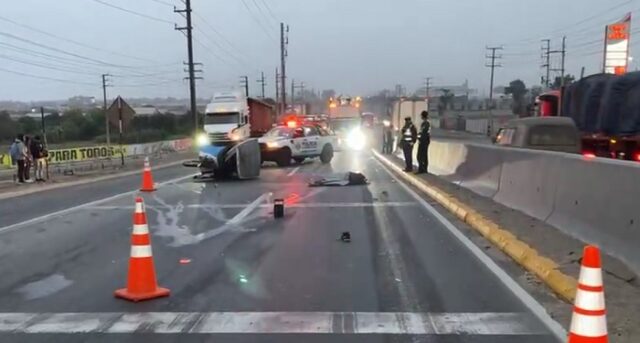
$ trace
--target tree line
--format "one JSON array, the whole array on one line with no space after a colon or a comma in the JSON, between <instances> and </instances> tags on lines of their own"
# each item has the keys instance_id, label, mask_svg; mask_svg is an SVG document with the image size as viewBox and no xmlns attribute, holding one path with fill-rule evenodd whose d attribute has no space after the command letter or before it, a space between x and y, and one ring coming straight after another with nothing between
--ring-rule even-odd
<instances>
[{"instance_id":1,"label":"tree line","mask_svg":"<svg viewBox=\"0 0 640 343\"><path fill-rule=\"evenodd\" d=\"M85 113L77 109L70 109L62 113L54 112L44 117L44 126L48 144L56 144L80 141L100 143L106 142L105 123L105 115L103 109L92 109ZM150 116L135 116L123 134L123 143L127 144L140 143L163 140L183 136L188 136L193 130L193 122L190 115L177 115L169 113ZM25 116L21 117L16 120L12 119L7 111L0 111L0 142L11 142L20 133L32 136L42 135L42 119ZM111 126L111 142L118 142L118 128Z\"/></svg>"}]
</instances>

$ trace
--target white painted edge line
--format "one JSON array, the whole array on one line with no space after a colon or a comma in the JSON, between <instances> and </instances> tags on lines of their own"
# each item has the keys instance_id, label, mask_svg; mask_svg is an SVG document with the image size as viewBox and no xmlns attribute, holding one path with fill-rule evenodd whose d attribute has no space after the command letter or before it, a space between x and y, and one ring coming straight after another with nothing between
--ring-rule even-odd
<instances>
[{"instance_id":1,"label":"white painted edge line","mask_svg":"<svg viewBox=\"0 0 640 343\"><path fill-rule=\"evenodd\" d=\"M370 203L358 202L336 203L301 203L285 204L285 208L337 208L372 207L407 207L418 206L419 204L415 202L390 202ZM234 209L239 208L245 209L248 205L246 204L188 204L183 206L187 208L195 209L210 208ZM131 206L88 206L86 210L131 210ZM258 208L271 208L274 206L270 204L261 204L255 207ZM146 205L146 208L151 209L161 209L166 207L164 206L158 206Z\"/></svg>"},{"instance_id":2,"label":"white painted edge line","mask_svg":"<svg viewBox=\"0 0 640 343\"><path fill-rule=\"evenodd\" d=\"M294 175L300 168L300 166L297 167L292 170L292 171L287 174L287 177L290 177Z\"/></svg>"},{"instance_id":3,"label":"white painted edge line","mask_svg":"<svg viewBox=\"0 0 640 343\"><path fill-rule=\"evenodd\" d=\"M82 185L94 182L99 182L132 175L139 174L139 170L116 173L95 177L88 177L85 179L75 181L44 185L38 188L33 188L14 191L16 192L2 193L0 195L0 200L8 199L16 197L23 196L46 191L69 187ZM152 170L162 169L182 164L185 160L179 160L181 161L176 161L158 165L153 167Z\"/></svg>"},{"instance_id":4,"label":"white painted edge line","mask_svg":"<svg viewBox=\"0 0 640 343\"><path fill-rule=\"evenodd\" d=\"M52 218L60 216L85 208L98 205L121 197L138 193L140 191L136 189L136 190L121 193L111 196L80 205L71 207L34 218L24 221L3 227L0 227L0 234L4 233L19 227L43 221ZM168 180L157 184L159 186L161 186L173 183L193 177L195 174L191 174Z\"/></svg>"},{"instance_id":5,"label":"white painted edge line","mask_svg":"<svg viewBox=\"0 0 640 343\"><path fill-rule=\"evenodd\" d=\"M559 342L565 342L567 335L567 331L556 321L551 317L544 307L540 304L506 272L499 266L481 249L477 246L465 235L448 220L403 181L390 171L386 165L378 160L376 160L391 177L435 217L480 261L517 297L521 300L524 305L531 310L534 315L555 335ZM373 151L374 155L379 158L383 158L377 152Z\"/></svg>"},{"instance_id":6,"label":"white painted edge line","mask_svg":"<svg viewBox=\"0 0 640 343\"><path fill-rule=\"evenodd\" d=\"M533 316L523 313L448 313L356 312L184 312L113 313L0 313L0 332L36 334L48 333L73 334L120 334L124 333L185 334L332 334L459 335L542 335L546 333L543 327L534 320Z\"/></svg>"}]
</instances>

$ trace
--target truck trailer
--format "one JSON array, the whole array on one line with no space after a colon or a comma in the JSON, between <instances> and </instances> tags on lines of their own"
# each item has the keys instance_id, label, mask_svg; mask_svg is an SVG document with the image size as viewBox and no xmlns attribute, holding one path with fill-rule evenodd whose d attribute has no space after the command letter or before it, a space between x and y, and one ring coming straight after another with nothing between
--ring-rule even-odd
<instances>
[{"instance_id":1,"label":"truck trailer","mask_svg":"<svg viewBox=\"0 0 640 343\"><path fill-rule=\"evenodd\" d=\"M536 101L536 115L541 116L562 116L572 118L581 133L582 151L584 155L629 160L640 161L640 72L633 72L622 75L606 74L597 74L586 77L560 90L550 91L540 95Z\"/></svg>"}]
</instances>

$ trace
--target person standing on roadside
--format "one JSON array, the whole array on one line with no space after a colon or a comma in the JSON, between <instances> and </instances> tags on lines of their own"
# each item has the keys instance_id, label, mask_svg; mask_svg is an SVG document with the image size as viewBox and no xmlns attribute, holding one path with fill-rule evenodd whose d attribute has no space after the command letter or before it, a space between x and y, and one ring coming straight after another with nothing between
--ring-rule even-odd
<instances>
[{"instance_id":1,"label":"person standing on roadside","mask_svg":"<svg viewBox=\"0 0 640 343\"><path fill-rule=\"evenodd\" d=\"M13 163L17 165L17 176L19 184L25 183L25 168L26 152L26 148L23 141L24 139L24 135L19 133L10 148L10 153Z\"/></svg>"},{"instance_id":2,"label":"person standing on roadside","mask_svg":"<svg viewBox=\"0 0 640 343\"><path fill-rule=\"evenodd\" d=\"M405 172L411 172L413 169L413 147L417 139L417 132L416 128L413 124L410 117L405 117L405 124L401 130L402 143L401 142L405 160Z\"/></svg>"},{"instance_id":3,"label":"person standing on roadside","mask_svg":"<svg viewBox=\"0 0 640 343\"><path fill-rule=\"evenodd\" d=\"M393 131L390 120L384 120L383 123L383 142L382 153L385 154L391 154L393 150Z\"/></svg>"},{"instance_id":4,"label":"person standing on roadside","mask_svg":"<svg viewBox=\"0 0 640 343\"><path fill-rule=\"evenodd\" d=\"M25 182L30 183L34 182L31 178L30 176L31 168L33 164L33 159L30 150L32 139L30 136L25 135L23 140L24 144L25 156L25 167L24 176Z\"/></svg>"},{"instance_id":5,"label":"person standing on roadside","mask_svg":"<svg viewBox=\"0 0 640 343\"><path fill-rule=\"evenodd\" d=\"M421 114L422 124L421 122L420 131L418 137L418 148L417 157L419 166L417 174L428 173L428 148L430 144L430 124L428 120L428 111L422 111Z\"/></svg>"},{"instance_id":6,"label":"person standing on roadside","mask_svg":"<svg viewBox=\"0 0 640 343\"><path fill-rule=\"evenodd\" d=\"M38 182L44 182L45 180L44 175L46 163L45 149L40 137L41 136L36 135L31 141L30 150L34 165L34 169L35 179Z\"/></svg>"}]
</instances>

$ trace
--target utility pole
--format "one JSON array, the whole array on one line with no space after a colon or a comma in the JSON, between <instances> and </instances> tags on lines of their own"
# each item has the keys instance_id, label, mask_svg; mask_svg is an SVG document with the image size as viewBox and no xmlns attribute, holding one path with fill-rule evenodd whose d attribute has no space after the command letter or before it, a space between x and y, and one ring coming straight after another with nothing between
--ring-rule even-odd
<instances>
[{"instance_id":1,"label":"utility pole","mask_svg":"<svg viewBox=\"0 0 640 343\"><path fill-rule=\"evenodd\" d=\"M175 29L179 31L186 31L188 55L188 77L190 93L190 111L194 118L195 133L199 128L199 120L197 111L196 96L196 86L195 81L196 81L194 65L193 50L193 37L192 33L193 29L191 17L192 11L191 4L191 0L184 0L185 5L185 9L178 9L174 7L174 12L183 14L186 19L186 27L178 27L176 24Z\"/></svg>"},{"instance_id":2,"label":"utility pole","mask_svg":"<svg viewBox=\"0 0 640 343\"><path fill-rule=\"evenodd\" d=\"M487 47L486 49L492 53L484 57L490 58L490 62L484 66L491 68L490 87L489 106L489 119L487 125L487 136L492 136L493 117L492 113L493 107L493 96L494 80L495 68L503 66L495 62L503 57L500 55L496 55L496 51L504 49L501 47Z\"/></svg>"},{"instance_id":3,"label":"utility pole","mask_svg":"<svg viewBox=\"0 0 640 343\"><path fill-rule=\"evenodd\" d=\"M426 77L425 80L425 91L426 99L428 100L430 97L430 90L432 77Z\"/></svg>"},{"instance_id":4,"label":"utility pole","mask_svg":"<svg viewBox=\"0 0 640 343\"><path fill-rule=\"evenodd\" d=\"M110 86L106 83L108 82L107 77L112 76L108 74L102 74L102 78L103 98L103 109L105 117L105 124L106 142L107 146L110 146L110 127L109 118L107 112L107 97L106 88Z\"/></svg>"},{"instance_id":5,"label":"utility pole","mask_svg":"<svg viewBox=\"0 0 640 343\"><path fill-rule=\"evenodd\" d=\"M261 72L261 78L256 81L261 85L261 98L264 99L265 97L265 91L266 81L265 77L264 72Z\"/></svg>"},{"instance_id":6,"label":"utility pole","mask_svg":"<svg viewBox=\"0 0 640 343\"><path fill-rule=\"evenodd\" d=\"M275 96L277 111L281 113L281 109L280 102L281 102L280 95L280 80L279 82L280 75L277 67L275 70Z\"/></svg>"},{"instance_id":7,"label":"utility pole","mask_svg":"<svg viewBox=\"0 0 640 343\"><path fill-rule=\"evenodd\" d=\"M561 54L561 65L560 69L550 69L551 71L560 72L560 88L564 87L565 81L565 68L566 46L566 36L564 36L562 42L562 46L561 50L557 50L549 51L550 54L554 54L558 53Z\"/></svg>"},{"instance_id":8,"label":"utility pole","mask_svg":"<svg viewBox=\"0 0 640 343\"><path fill-rule=\"evenodd\" d=\"M562 42L561 59L561 88L564 87L565 83L565 67L566 47L566 36L563 36Z\"/></svg>"},{"instance_id":9,"label":"utility pole","mask_svg":"<svg viewBox=\"0 0 640 343\"><path fill-rule=\"evenodd\" d=\"M550 48L550 44L551 40L549 39L543 39L541 42L546 43L546 47L542 45L542 50L543 58L545 58L545 60L543 64L542 65L543 68L546 68L546 75L544 83L545 88L548 88L550 85L550 55L551 53Z\"/></svg>"},{"instance_id":10,"label":"utility pole","mask_svg":"<svg viewBox=\"0 0 640 343\"><path fill-rule=\"evenodd\" d=\"M295 101L295 81L293 78L291 81L291 105L294 105Z\"/></svg>"},{"instance_id":11,"label":"utility pole","mask_svg":"<svg viewBox=\"0 0 640 343\"><path fill-rule=\"evenodd\" d=\"M286 90L286 59L288 55L287 47L288 45L288 40L289 26L281 22L280 26L281 36L280 48L281 56L281 64L280 85L281 109L281 113L285 113L287 105Z\"/></svg>"},{"instance_id":12,"label":"utility pole","mask_svg":"<svg viewBox=\"0 0 640 343\"><path fill-rule=\"evenodd\" d=\"M241 76L240 78L240 82L241 86L243 86L245 92L245 96L248 97L249 97L249 87L248 76Z\"/></svg>"}]
</instances>

